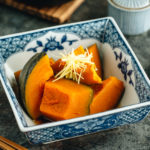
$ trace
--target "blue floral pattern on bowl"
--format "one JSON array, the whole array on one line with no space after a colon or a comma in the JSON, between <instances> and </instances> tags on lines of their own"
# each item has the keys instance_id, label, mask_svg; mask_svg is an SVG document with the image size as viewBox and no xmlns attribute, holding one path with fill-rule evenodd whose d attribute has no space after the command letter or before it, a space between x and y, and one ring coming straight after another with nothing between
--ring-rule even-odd
<instances>
[{"instance_id":1,"label":"blue floral pattern on bowl","mask_svg":"<svg viewBox=\"0 0 150 150\"><path fill-rule=\"evenodd\" d=\"M68 41L67 36L66 34L62 36L61 41L56 41L56 37L49 36L51 37L47 38L47 40L46 44L43 44L42 41L38 40L36 42L37 46L32 48L30 48L26 51L30 51L37 52L37 48L42 47L43 49L41 50L47 52L49 49L49 51L53 51L57 49L60 50L64 50L64 48L63 43L68 42L69 45L71 45L75 42L79 40L73 39L75 40L69 40Z\"/></svg>"},{"instance_id":2,"label":"blue floral pattern on bowl","mask_svg":"<svg viewBox=\"0 0 150 150\"><path fill-rule=\"evenodd\" d=\"M132 51L122 35L113 19L109 18L105 18L103 19L99 19L72 24L46 29L44 29L27 33L9 36L0 38L0 75L2 82L3 86L7 89L7 93L9 93L9 101L12 101L11 105L15 111L15 114L18 119L20 129L25 133L30 142L34 144L51 142L63 139L66 139L87 134L104 130L109 129L123 125L137 122L143 119L147 115L150 110L149 104L150 98L150 84L145 75L143 71L139 65ZM76 43L78 39L69 39L66 34L72 34L77 36L81 39L87 39L92 38L97 40L102 43L109 43L111 46L119 68L122 75L124 79L129 81L129 83L135 90L139 98L140 103L135 105L124 108L93 115L82 118L77 119L67 122L61 122L63 123L53 125L49 124L34 126L32 128L28 127L27 123L19 104L10 85L7 80L3 66L4 62L8 60L10 56L19 52L36 52L40 48L44 51L50 51L61 50L64 48L64 44L72 45ZM59 41L54 37L50 36L45 43L38 38L45 36L49 32L63 33L63 35ZM128 55L131 57L133 69L128 68L128 60L122 55ZM32 41L36 41L34 46L26 49L27 45ZM115 48L119 48L123 51L119 53L115 51ZM132 76L134 75L136 81L134 82Z\"/></svg>"},{"instance_id":3,"label":"blue floral pattern on bowl","mask_svg":"<svg viewBox=\"0 0 150 150\"><path fill-rule=\"evenodd\" d=\"M126 81L128 76L129 80L129 84L133 85L134 87L134 84L132 80L131 76L133 72L133 70L132 69L128 70L128 66L129 64L127 59L125 58L123 59L122 55L123 55L121 51L119 55L115 50L114 53L117 61L118 59L120 61L118 65L119 70L120 69L124 76L124 78Z\"/></svg>"}]
</instances>

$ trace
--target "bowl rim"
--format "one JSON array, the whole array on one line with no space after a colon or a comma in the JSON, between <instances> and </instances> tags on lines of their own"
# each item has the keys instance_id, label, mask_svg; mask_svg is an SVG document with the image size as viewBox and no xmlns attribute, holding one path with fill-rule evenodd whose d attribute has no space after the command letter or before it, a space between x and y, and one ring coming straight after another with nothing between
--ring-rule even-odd
<instances>
[{"instance_id":1,"label":"bowl rim","mask_svg":"<svg viewBox=\"0 0 150 150\"><path fill-rule=\"evenodd\" d=\"M75 123L82 121L93 119L104 116L121 112L138 108L143 107L150 106L150 101L136 104L115 109L99 113L82 117L74 118L72 119L55 122L52 122L39 125L24 127L19 117L15 107L12 101L8 91L7 92L6 86L0 73L0 79L2 83L3 87L8 99L14 114L15 118L16 118L19 129L23 132L26 132L48 128L61 125ZM95 21L104 20L111 21L115 27L117 31L120 35L121 37L124 41L135 60L142 74L149 86L150 88L150 81L144 70L141 65L132 49L128 43L126 39L121 31L118 26L115 20L111 17L103 17L105 18L100 18L84 21L83 21L61 25L50 27L43 28L20 33L12 34L0 37L0 39L8 38L10 37L17 36L25 34L31 34L29 33L39 32L45 30L51 29L55 29L59 27L63 27L71 25L94 22Z\"/></svg>"}]
</instances>

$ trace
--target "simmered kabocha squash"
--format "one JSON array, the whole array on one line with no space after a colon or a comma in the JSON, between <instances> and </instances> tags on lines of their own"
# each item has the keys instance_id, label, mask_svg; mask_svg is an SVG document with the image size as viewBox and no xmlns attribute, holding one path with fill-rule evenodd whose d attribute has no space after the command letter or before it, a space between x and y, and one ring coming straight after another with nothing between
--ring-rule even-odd
<instances>
[{"instance_id":1,"label":"simmered kabocha squash","mask_svg":"<svg viewBox=\"0 0 150 150\"><path fill-rule=\"evenodd\" d=\"M118 79L115 77L109 77L109 78L103 81L102 84L97 85L93 85L92 87L94 91L94 94L92 102L90 106L90 114L92 114L106 111L107 110L113 109L115 107L122 95L124 90L124 86L123 82Z\"/></svg>"},{"instance_id":2,"label":"simmered kabocha squash","mask_svg":"<svg viewBox=\"0 0 150 150\"><path fill-rule=\"evenodd\" d=\"M50 58L49 59L51 67L55 62L53 58L52 57Z\"/></svg>"},{"instance_id":3,"label":"simmered kabocha squash","mask_svg":"<svg viewBox=\"0 0 150 150\"><path fill-rule=\"evenodd\" d=\"M86 69L82 74L83 80L81 77L81 81L80 79L81 83L83 83L89 85L95 84L99 84L102 83L102 78L101 80L100 75L99 77L96 71L96 67L95 64L87 64L87 68Z\"/></svg>"},{"instance_id":4,"label":"simmered kabocha squash","mask_svg":"<svg viewBox=\"0 0 150 150\"><path fill-rule=\"evenodd\" d=\"M88 48L89 53L91 54L92 52L93 57L92 58L92 62L94 62L96 66L97 69L96 70L97 74L102 78L102 68L100 56L97 45L95 44L94 44L89 47Z\"/></svg>"},{"instance_id":5,"label":"simmered kabocha squash","mask_svg":"<svg viewBox=\"0 0 150 150\"><path fill-rule=\"evenodd\" d=\"M43 52L35 54L31 59L27 62L22 70L15 73L16 80L19 82L19 86L21 98L27 112L31 117L33 119L38 119L42 115L54 121L63 120L79 117L85 116L85 115L97 113L109 110L115 107L122 95L124 90L124 86L123 82L119 80L115 77L111 77L103 81L102 80L102 69L101 62L97 46L95 43L85 50L82 46L79 47L67 55L62 54L62 58L55 61Z\"/></svg>"},{"instance_id":6,"label":"simmered kabocha squash","mask_svg":"<svg viewBox=\"0 0 150 150\"><path fill-rule=\"evenodd\" d=\"M63 69L66 63L60 59L59 59L51 65L54 72L56 74ZM85 54L83 53L85 52L83 47L81 46L78 47L78 48L74 50L75 55Z\"/></svg>"},{"instance_id":7,"label":"simmered kabocha squash","mask_svg":"<svg viewBox=\"0 0 150 150\"><path fill-rule=\"evenodd\" d=\"M50 65L50 61L48 57L49 56L45 54L47 53L41 52L43 53L38 53L33 56L26 64L22 70L20 75L19 78L20 91L22 100L26 109L28 113L33 119L37 119L41 114L39 109L41 101L45 83L48 79L53 76L53 71Z\"/></svg>"},{"instance_id":8,"label":"simmered kabocha squash","mask_svg":"<svg viewBox=\"0 0 150 150\"><path fill-rule=\"evenodd\" d=\"M84 116L89 114L89 106L93 97L93 89L88 86L82 84L78 84L77 82L71 80L65 79L61 79L57 81L53 82L53 79L51 79L45 83L45 86L42 101L40 106L40 110L44 116L45 116L53 120L61 120L70 119L72 118Z\"/></svg>"},{"instance_id":9,"label":"simmered kabocha squash","mask_svg":"<svg viewBox=\"0 0 150 150\"><path fill-rule=\"evenodd\" d=\"M60 59L58 59L58 60L54 62L51 66L55 74L56 74L63 69L66 63Z\"/></svg>"},{"instance_id":10,"label":"simmered kabocha squash","mask_svg":"<svg viewBox=\"0 0 150 150\"><path fill-rule=\"evenodd\" d=\"M97 56L94 56L94 59L90 60L91 61L91 63L85 63L86 68L83 72L83 69L75 69L75 71L78 75L79 74L82 72L81 76L83 76L80 79L81 83L83 83L89 85L94 84L98 84L102 82L101 77L97 74L96 69L97 71L97 67L98 66L98 71L100 68L100 63L98 63L98 58ZM61 60L63 59L58 59L53 65L52 63L52 67L55 73L56 74L63 70L65 66L66 68L70 65L70 63L69 61L69 65L67 67L67 62L63 61ZM75 56L84 55L86 52L82 46L81 46L74 50L74 52ZM90 49L90 53L94 52L94 55L96 55L98 50L95 48L96 46L91 47L93 48L88 48ZM92 62L93 62L94 62L96 58L97 66ZM76 65L77 61L77 60L75 60L74 62ZM74 60L70 58L69 58L71 62L72 61ZM100 73L102 71L99 71L99 75ZM89 54L88 51L87 54ZM83 58L82 56L81 60ZM93 57L93 54L92 55Z\"/></svg>"}]
</instances>

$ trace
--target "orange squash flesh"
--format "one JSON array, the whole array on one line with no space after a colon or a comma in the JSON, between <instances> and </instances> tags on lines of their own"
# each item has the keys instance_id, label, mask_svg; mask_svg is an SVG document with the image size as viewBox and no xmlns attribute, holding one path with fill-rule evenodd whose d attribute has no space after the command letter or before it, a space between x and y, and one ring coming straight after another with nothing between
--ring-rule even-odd
<instances>
[{"instance_id":1,"label":"orange squash flesh","mask_svg":"<svg viewBox=\"0 0 150 150\"><path fill-rule=\"evenodd\" d=\"M99 53L98 48L96 44L94 44L89 47L88 48L89 53L91 54L92 53L93 54L92 61L93 62L95 63L97 70L96 71L98 75L102 78L102 70L101 61Z\"/></svg>"},{"instance_id":2,"label":"orange squash flesh","mask_svg":"<svg viewBox=\"0 0 150 150\"><path fill-rule=\"evenodd\" d=\"M53 120L61 120L70 119L72 118L84 116L88 114L89 112L89 106L91 102L93 95L93 90L89 87L85 85L81 84L77 84L77 83L71 80L63 79L61 79L55 82L54 82L51 80L47 81L45 85L44 92L40 108L41 113L47 117Z\"/></svg>"},{"instance_id":3,"label":"orange squash flesh","mask_svg":"<svg viewBox=\"0 0 150 150\"><path fill-rule=\"evenodd\" d=\"M82 74L83 80L81 77L81 81L80 79L81 83L83 83L89 85L95 84L99 84L103 82L102 81L100 77L98 75L95 70L96 67L95 64L87 64L87 68L86 69Z\"/></svg>"},{"instance_id":4,"label":"orange squash flesh","mask_svg":"<svg viewBox=\"0 0 150 150\"><path fill-rule=\"evenodd\" d=\"M56 74L63 69L66 63L60 59L59 58L56 62L51 65L52 68L55 74ZM83 53L85 52L83 47L81 46L78 47L78 48L74 50L75 55L85 54Z\"/></svg>"},{"instance_id":5,"label":"orange squash flesh","mask_svg":"<svg viewBox=\"0 0 150 150\"><path fill-rule=\"evenodd\" d=\"M55 62L53 58L49 58L50 63L51 67Z\"/></svg>"},{"instance_id":6,"label":"orange squash flesh","mask_svg":"<svg viewBox=\"0 0 150 150\"><path fill-rule=\"evenodd\" d=\"M82 74L83 79L80 80L82 84L83 83L88 85L95 84L100 84L102 82L101 77L97 74L96 70L97 66L94 64L87 64L87 68L86 69ZM63 69L65 65L65 62L60 59L58 59L53 65L52 63L52 67L55 73L57 73ZM94 57L93 63L94 62L96 57L97 61L96 59L97 63L99 66L100 64L100 63L98 64L98 56L94 56L97 55L98 51L96 48L98 46L93 45L95 46L93 46L90 48L88 49L90 49L90 53L92 53L94 51L93 55ZM79 47L73 52L77 55L84 54L85 52L84 48L81 46ZM76 71L80 74L80 70Z\"/></svg>"},{"instance_id":7,"label":"orange squash flesh","mask_svg":"<svg viewBox=\"0 0 150 150\"><path fill-rule=\"evenodd\" d=\"M25 88L25 102L26 108L28 112L33 119L37 119L41 114L39 109L42 97L44 86L45 82L52 76L53 76L53 71L50 65L49 59L47 55L46 55L42 57L33 69L27 80Z\"/></svg>"},{"instance_id":8,"label":"orange squash flesh","mask_svg":"<svg viewBox=\"0 0 150 150\"><path fill-rule=\"evenodd\" d=\"M84 46L79 46L78 48L74 50L74 54L77 55L84 54L85 52L84 48L82 47Z\"/></svg>"},{"instance_id":9,"label":"orange squash flesh","mask_svg":"<svg viewBox=\"0 0 150 150\"><path fill-rule=\"evenodd\" d=\"M51 65L52 68L55 74L56 74L63 69L66 63L60 59L59 59L55 62L53 62L55 63Z\"/></svg>"},{"instance_id":10,"label":"orange squash flesh","mask_svg":"<svg viewBox=\"0 0 150 150\"><path fill-rule=\"evenodd\" d=\"M19 80L19 76L22 70L17 70L19 71L14 72L15 78L18 83ZM51 65L53 65L55 62L53 58L49 58L50 64Z\"/></svg>"},{"instance_id":11,"label":"orange squash flesh","mask_svg":"<svg viewBox=\"0 0 150 150\"><path fill-rule=\"evenodd\" d=\"M92 87L94 90L94 96L92 102L90 106L90 114L92 114L107 111L105 110L109 110L115 107L118 102L118 101L121 97L122 94L124 90L124 86L123 82L119 80L115 77L109 77L109 78L103 81L101 85L95 85Z\"/></svg>"}]
</instances>

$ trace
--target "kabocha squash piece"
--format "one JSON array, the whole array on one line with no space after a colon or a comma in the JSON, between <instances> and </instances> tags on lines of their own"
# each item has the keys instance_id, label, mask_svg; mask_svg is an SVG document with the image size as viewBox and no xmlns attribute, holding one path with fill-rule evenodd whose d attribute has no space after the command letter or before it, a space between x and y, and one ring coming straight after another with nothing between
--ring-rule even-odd
<instances>
[{"instance_id":1,"label":"kabocha squash piece","mask_svg":"<svg viewBox=\"0 0 150 150\"><path fill-rule=\"evenodd\" d=\"M79 46L78 48L74 50L75 55L80 55L85 53L85 51L83 47L84 46Z\"/></svg>"},{"instance_id":2,"label":"kabocha squash piece","mask_svg":"<svg viewBox=\"0 0 150 150\"><path fill-rule=\"evenodd\" d=\"M96 68L95 64L87 64L87 68L86 69L82 74L83 80L81 77L81 81L80 79L81 83L83 83L89 85L95 84L99 84L103 82L102 81L100 77L100 75L99 77L97 73L96 72Z\"/></svg>"},{"instance_id":3,"label":"kabocha squash piece","mask_svg":"<svg viewBox=\"0 0 150 150\"><path fill-rule=\"evenodd\" d=\"M51 119L52 120L62 120L69 119L77 117L85 116L85 115L89 114L89 106L91 102L93 95L93 90L88 86L82 84L78 84L75 82L71 80L65 79L61 79L55 82L51 79L45 83L44 93L40 107L40 111L41 111L43 115Z\"/></svg>"},{"instance_id":4,"label":"kabocha squash piece","mask_svg":"<svg viewBox=\"0 0 150 150\"><path fill-rule=\"evenodd\" d=\"M49 58L50 63L51 67L55 62L53 58Z\"/></svg>"},{"instance_id":5,"label":"kabocha squash piece","mask_svg":"<svg viewBox=\"0 0 150 150\"><path fill-rule=\"evenodd\" d=\"M59 59L51 65L54 72L56 74L63 69L66 63L60 59ZM78 48L74 50L75 55L85 54L83 53L85 52L83 47L81 46L78 47Z\"/></svg>"},{"instance_id":6,"label":"kabocha squash piece","mask_svg":"<svg viewBox=\"0 0 150 150\"><path fill-rule=\"evenodd\" d=\"M119 80L115 77L109 77L109 78L103 81L101 85L93 85L92 87L94 90L94 96L92 102L90 106L90 114L92 114L107 111L105 110L109 110L115 107L122 95L124 90L124 86L123 82Z\"/></svg>"},{"instance_id":7,"label":"kabocha squash piece","mask_svg":"<svg viewBox=\"0 0 150 150\"><path fill-rule=\"evenodd\" d=\"M50 62L47 54L43 52L42 53L38 53L33 56L26 64L20 74L19 79L20 91L22 100L28 113L33 119L37 119L41 114L39 109L43 92L45 83L49 78L53 76L53 71L51 67L50 66Z\"/></svg>"},{"instance_id":8,"label":"kabocha squash piece","mask_svg":"<svg viewBox=\"0 0 150 150\"><path fill-rule=\"evenodd\" d=\"M101 78L100 77L97 73L95 64L91 61L92 55L91 55L86 51L84 50L82 46L81 46L78 48L73 52L72 52L61 59L57 60L52 66L53 69L55 73L57 73L55 77L59 79L64 77L67 78L75 80L79 83L81 80L81 83L84 83L89 85L94 84L98 84L102 82ZM80 55L81 54L83 55ZM62 61L63 60L65 61Z\"/></svg>"},{"instance_id":9,"label":"kabocha squash piece","mask_svg":"<svg viewBox=\"0 0 150 150\"><path fill-rule=\"evenodd\" d=\"M55 63L51 65L52 68L55 74L56 74L63 69L66 63L60 59L58 59L58 60L54 62Z\"/></svg>"},{"instance_id":10,"label":"kabocha squash piece","mask_svg":"<svg viewBox=\"0 0 150 150\"><path fill-rule=\"evenodd\" d=\"M89 53L91 54L91 52L93 56L91 60L93 61L91 62L94 62L96 66L97 69L96 70L97 74L102 78L102 68L101 61L99 53L98 48L96 44L94 44L89 47L88 48Z\"/></svg>"}]
</instances>

